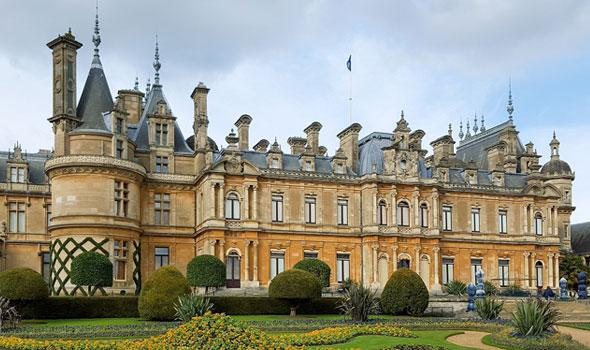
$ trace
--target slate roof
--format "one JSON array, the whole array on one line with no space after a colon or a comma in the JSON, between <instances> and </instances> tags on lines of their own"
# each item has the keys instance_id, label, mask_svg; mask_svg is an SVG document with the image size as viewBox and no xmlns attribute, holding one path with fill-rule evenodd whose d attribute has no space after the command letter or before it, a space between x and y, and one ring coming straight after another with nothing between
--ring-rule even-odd
<instances>
[{"instance_id":1,"label":"slate roof","mask_svg":"<svg viewBox=\"0 0 590 350\"><path fill-rule=\"evenodd\" d=\"M486 148L487 148L499 142L499 136L502 131L513 127L513 123L509 120L471 137L470 139L461 141L460 145L456 148L456 157L467 164L470 160L474 160L478 169L489 169ZM524 148L520 140L517 135L518 142L516 151L517 155L524 153Z\"/></svg>"},{"instance_id":2,"label":"slate roof","mask_svg":"<svg viewBox=\"0 0 590 350\"><path fill-rule=\"evenodd\" d=\"M558 159L551 159L550 161L543 165L542 170L541 168L541 173L551 175L555 174L560 175L572 175L572 170L568 163L562 160Z\"/></svg>"},{"instance_id":3,"label":"slate roof","mask_svg":"<svg viewBox=\"0 0 590 350\"><path fill-rule=\"evenodd\" d=\"M261 169L267 169L268 166L266 158L266 153L253 151L242 151L242 159L246 160L252 163L257 167ZM299 161L299 155L287 154L282 154L283 170L294 171L301 171L301 167ZM317 156L315 158L315 172L329 174L333 173L331 162L331 157Z\"/></svg>"},{"instance_id":4,"label":"slate roof","mask_svg":"<svg viewBox=\"0 0 590 350\"><path fill-rule=\"evenodd\" d=\"M29 175L28 182L34 184L46 184L47 182L44 170L45 161L52 155L48 152L41 152L39 153L23 153L23 157L26 162L28 162L29 170ZM7 182L7 169L9 156L13 154L5 151L0 151L0 182Z\"/></svg>"},{"instance_id":5,"label":"slate roof","mask_svg":"<svg viewBox=\"0 0 590 350\"><path fill-rule=\"evenodd\" d=\"M571 227L571 243L572 249L575 254L581 255L590 254L590 222L586 222L584 223L573 224Z\"/></svg>"},{"instance_id":6,"label":"slate roof","mask_svg":"<svg viewBox=\"0 0 590 350\"><path fill-rule=\"evenodd\" d=\"M77 108L77 116L81 119L81 124L75 129L78 131L89 131L87 130L109 132L104 120L103 114L111 111L113 107L113 101L105 75L101 65L97 65L93 64L90 70L83 89Z\"/></svg>"},{"instance_id":7,"label":"slate roof","mask_svg":"<svg viewBox=\"0 0 590 350\"><path fill-rule=\"evenodd\" d=\"M138 124L129 126L128 129L132 129L133 139L130 132L129 136L136 144L138 150L149 150L149 144L148 115L153 114L156 110L157 105L160 101L164 101L169 106L162 89L162 85L154 84L148 94L146 104L142 115ZM188 153L192 154L193 152L186 142L181 130L175 120L174 125L174 152L179 153Z\"/></svg>"}]
</instances>

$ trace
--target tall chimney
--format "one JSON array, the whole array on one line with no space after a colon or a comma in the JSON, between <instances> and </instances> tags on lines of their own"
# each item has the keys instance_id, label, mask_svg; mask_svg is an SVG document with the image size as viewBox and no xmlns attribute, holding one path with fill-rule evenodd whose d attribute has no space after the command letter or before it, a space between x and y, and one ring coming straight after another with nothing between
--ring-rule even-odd
<instances>
[{"instance_id":1,"label":"tall chimney","mask_svg":"<svg viewBox=\"0 0 590 350\"><path fill-rule=\"evenodd\" d=\"M194 142L194 150L204 150L208 144L208 124L209 124L207 112L207 97L209 90L205 84L200 82L192 92L191 97L194 102L194 123L193 125L195 137Z\"/></svg>"},{"instance_id":2,"label":"tall chimney","mask_svg":"<svg viewBox=\"0 0 590 350\"><path fill-rule=\"evenodd\" d=\"M307 128L303 129L307 136L307 142L310 147L313 154L317 154L318 153L319 143L319 132L322 128L322 124L316 121L312 122Z\"/></svg>"},{"instance_id":3,"label":"tall chimney","mask_svg":"<svg viewBox=\"0 0 590 350\"><path fill-rule=\"evenodd\" d=\"M287 142L291 147L291 154L298 155L302 154L305 150L305 146L307 142L307 138L297 137L289 137Z\"/></svg>"},{"instance_id":4,"label":"tall chimney","mask_svg":"<svg viewBox=\"0 0 590 350\"><path fill-rule=\"evenodd\" d=\"M247 151L249 148L249 126L253 119L248 115L244 114L233 124L237 127L238 135L239 140L238 145L239 150L243 151Z\"/></svg>"},{"instance_id":5,"label":"tall chimney","mask_svg":"<svg viewBox=\"0 0 590 350\"><path fill-rule=\"evenodd\" d=\"M344 153L347 158L346 161L346 165L356 172L358 163L359 153L359 134L362 127L359 123L354 123L339 133L337 136L340 140L340 147Z\"/></svg>"}]
</instances>

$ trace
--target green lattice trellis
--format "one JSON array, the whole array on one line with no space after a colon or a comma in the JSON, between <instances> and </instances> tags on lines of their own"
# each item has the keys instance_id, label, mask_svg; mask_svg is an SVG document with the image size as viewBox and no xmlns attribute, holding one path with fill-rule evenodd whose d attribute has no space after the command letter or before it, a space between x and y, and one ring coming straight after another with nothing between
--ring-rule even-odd
<instances>
[{"instance_id":1,"label":"green lattice trellis","mask_svg":"<svg viewBox=\"0 0 590 350\"><path fill-rule=\"evenodd\" d=\"M133 279L136 287L135 292L136 295L139 295L141 290L141 273L140 260L141 254L140 249L140 245L139 241L133 241L134 250L133 255L134 268L133 275Z\"/></svg>"},{"instance_id":2,"label":"green lattice trellis","mask_svg":"<svg viewBox=\"0 0 590 350\"><path fill-rule=\"evenodd\" d=\"M51 270L50 274L51 290L53 295L58 295L63 292L66 295L75 295L78 290L84 295L88 295L86 291L78 286L76 286L70 291L66 290L66 285L70 280L70 272L69 265L74 257L84 252L91 251L95 251L103 254L109 258L109 253L104 247L109 240L105 238L102 241L98 242L91 237L87 237L78 243L74 238L69 237L62 242L59 238L52 241L50 249L51 253ZM93 295L99 289L104 296L107 292L101 287L95 287L92 291ZM87 243L91 243L92 247L88 250L83 246ZM66 276L63 280L60 276L61 272L65 272ZM62 253L67 254L62 258ZM67 245L71 245L70 249Z\"/></svg>"}]
</instances>

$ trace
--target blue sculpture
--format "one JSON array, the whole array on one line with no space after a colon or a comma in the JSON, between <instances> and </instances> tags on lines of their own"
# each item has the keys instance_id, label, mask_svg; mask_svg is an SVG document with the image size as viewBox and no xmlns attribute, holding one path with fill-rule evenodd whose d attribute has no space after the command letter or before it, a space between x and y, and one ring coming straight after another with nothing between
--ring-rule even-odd
<instances>
[{"instance_id":1,"label":"blue sculpture","mask_svg":"<svg viewBox=\"0 0 590 350\"><path fill-rule=\"evenodd\" d=\"M484 283L484 273L482 269L478 269L475 274L476 284L476 297L478 298L482 298L485 296Z\"/></svg>"},{"instance_id":2,"label":"blue sculpture","mask_svg":"<svg viewBox=\"0 0 590 350\"><path fill-rule=\"evenodd\" d=\"M586 273L582 271L578 275L578 298L581 299L587 299L586 282Z\"/></svg>"},{"instance_id":3,"label":"blue sculpture","mask_svg":"<svg viewBox=\"0 0 590 350\"><path fill-rule=\"evenodd\" d=\"M467 311L474 311L475 309L475 303L476 287L473 283L469 283L467 286L468 302Z\"/></svg>"},{"instance_id":4,"label":"blue sculpture","mask_svg":"<svg viewBox=\"0 0 590 350\"><path fill-rule=\"evenodd\" d=\"M568 296L567 281L564 276L559 280L560 292L560 299L562 300L566 300L569 298Z\"/></svg>"}]
</instances>

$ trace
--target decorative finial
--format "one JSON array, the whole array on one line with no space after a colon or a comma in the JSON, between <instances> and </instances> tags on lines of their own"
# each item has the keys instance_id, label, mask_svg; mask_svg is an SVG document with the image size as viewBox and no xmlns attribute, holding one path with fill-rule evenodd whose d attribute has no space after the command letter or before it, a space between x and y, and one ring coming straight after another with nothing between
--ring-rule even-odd
<instances>
[{"instance_id":1,"label":"decorative finial","mask_svg":"<svg viewBox=\"0 0 590 350\"><path fill-rule=\"evenodd\" d=\"M513 102L512 98L511 87L511 76L509 79L509 95L508 100L507 111L509 115L509 119L511 122L513 118L512 114L514 110Z\"/></svg>"},{"instance_id":2,"label":"decorative finial","mask_svg":"<svg viewBox=\"0 0 590 350\"><path fill-rule=\"evenodd\" d=\"M468 119L467 121L466 128L466 133L465 138L467 139L471 138L470 124Z\"/></svg>"},{"instance_id":3,"label":"decorative finial","mask_svg":"<svg viewBox=\"0 0 590 350\"><path fill-rule=\"evenodd\" d=\"M155 76L154 83L155 85L159 85L159 71L161 67L161 65L159 61L159 49L158 36L156 33L155 52L153 66L155 70Z\"/></svg>"},{"instance_id":4,"label":"decorative finial","mask_svg":"<svg viewBox=\"0 0 590 350\"><path fill-rule=\"evenodd\" d=\"M451 136L452 136L452 125L450 122L448 125L448 135Z\"/></svg>"},{"instance_id":5,"label":"decorative finial","mask_svg":"<svg viewBox=\"0 0 590 350\"><path fill-rule=\"evenodd\" d=\"M401 113L401 118L403 121L404 117L404 112L402 108Z\"/></svg>"},{"instance_id":6,"label":"decorative finial","mask_svg":"<svg viewBox=\"0 0 590 350\"><path fill-rule=\"evenodd\" d=\"M478 126L477 115L478 114L474 113L474 125L473 127L474 135L477 134L478 128L479 130Z\"/></svg>"},{"instance_id":7,"label":"decorative finial","mask_svg":"<svg viewBox=\"0 0 590 350\"><path fill-rule=\"evenodd\" d=\"M482 113L481 118L481 127L480 129L482 133L486 130L484 123L484 116Z\"/></svg>"},{"instance_id":8,"label":"decorative finial","mask_svg":"<svg viewBox=\"0 0 590 350\"><path fill-rule=\"evenodd\" d=\"M148 94L151 88L151 84L149 76L147 79L146 88L146 94L147 96L147 92Z\"/></svg>"},{"instance_id":9,"label":"decorative finial","mask_svg":"<svg viewBox=\"0 0 590 350\"><path fill-rule=\"evenodd\" d=\"M96 2L96 11L95 20L94 33L92 39L93 44L94 42L94 55L91 67L96 68L102 68L102 67L99 56L99 46L101 42L99 23L98 8L98 0Z\"/></svg>"},{"instance_id":10,"label":"decorative finial","mask_svg":"<svg viewBox=\"0 0 590 350\"><path fill-rule=\"evenodd\" d=\"M460 122L460 131L458 135L461 141L462 140L463 140L464 135L463 128L462 119Z\"/></svg>"},{"instance_id":11,"label":"decorative finial","mask_svg":"<svg viewBox=\"0 0 590 350\"><path fill-rule=\"evenodd\" d=\"M553 139L556 139L556 133L554 129L553 134Z\"/></svg>"},{"instance_id":12,"label":"decorative finial","mask_svg":"<svg viewBox=\"0 0 590 350\"><path fill-rule=\"evenodd\" d=\"M139 90L139 82L137 74L136 76L134 86L134 90L137 91Z\"/></svg>"}]
</instances>

